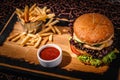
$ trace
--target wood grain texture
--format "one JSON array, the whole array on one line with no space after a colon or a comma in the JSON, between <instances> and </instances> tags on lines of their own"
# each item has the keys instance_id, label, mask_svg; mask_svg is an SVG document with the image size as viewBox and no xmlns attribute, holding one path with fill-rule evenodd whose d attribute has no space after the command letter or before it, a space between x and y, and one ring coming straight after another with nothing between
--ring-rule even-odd
<instances>
[{"instance_id":1,"label":"wood grain texture","mask_svg":"<svg viewBox=\"0 0 120 80\"><path fill-rule=\"evenodd\" d=\"M88 72L99 73L103 73L108 70L109 67L108 66L104 66L100 67L97 68L93 66L85 65L79 61L76 57L76 55L71 52L69 41L70 35L67 33L65 33L61 35L54 35L53 38L53 42L49 42L52 43L59 45L62 49L63 53L63 56L62 63L57 67L63 69L70 71L74 71L72 70L79 71ZM27 46L23 47L19 45L15 42L7 41L7 40L2 44L4 45L0 46L0 55L2 55L13 58L18 59L24 59L25 61L30 63L31 64L36 65L34 64L39 64L37 57L37 49L31 46ZM10 36L17 32L19 32L23 31L23 29L21 25L17 22L16 22L14 26L14 28L10 35ZM61 31L66 28L67 29L69 28L67 27L59 27L61 26L58 27Z\"/></svg>"}]
</instances>

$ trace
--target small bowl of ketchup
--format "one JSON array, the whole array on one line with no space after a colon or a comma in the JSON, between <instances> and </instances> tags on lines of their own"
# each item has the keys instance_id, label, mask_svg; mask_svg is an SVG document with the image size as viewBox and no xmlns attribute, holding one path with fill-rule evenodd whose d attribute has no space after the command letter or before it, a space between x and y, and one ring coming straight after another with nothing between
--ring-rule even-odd
<instances>
[{"instance_id":1,"label":"small bowl of ketchup","mask_svg":"<svg viewBox=\"0 0 120 80\"><path fill-rule=\"evenodd\" d=\"M38 59L40 63L43 67L55 67L59 65L61 63L62 59L62 50L58 45L54 44L47 44L43 46L38 49L37 54Z\"/></svg>"}]
</instances>

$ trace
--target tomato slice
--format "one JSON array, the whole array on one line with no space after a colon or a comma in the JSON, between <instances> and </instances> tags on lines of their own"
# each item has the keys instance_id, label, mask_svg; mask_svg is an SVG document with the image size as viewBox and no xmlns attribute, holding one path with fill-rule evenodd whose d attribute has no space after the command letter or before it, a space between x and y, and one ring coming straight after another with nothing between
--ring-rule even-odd
<instances>
[{"instance_id":1,"label":"tomato slice","mask_svg":"<svg viewBox=\"0 0 120 80\"><path fill-rule=\"evenodd\" d=\"M75 55L79 55L82 54L78 51L80 50L78 50L74 47L76 46L70 45L70 47L73 53L77 54Z\"/></svg>"}]
</instances>

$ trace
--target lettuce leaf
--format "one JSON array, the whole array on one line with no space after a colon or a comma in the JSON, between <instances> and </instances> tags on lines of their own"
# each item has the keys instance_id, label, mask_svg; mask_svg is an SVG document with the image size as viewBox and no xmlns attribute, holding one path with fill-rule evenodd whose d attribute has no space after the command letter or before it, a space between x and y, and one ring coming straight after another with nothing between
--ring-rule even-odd
<instances>
[{"instance_id":1,"label":"lettuce leaf","mask_svg":"<svg viewBox=\"0 0 120 80\"><path fill-rule=\"evenodd\" d=\"M115 48L114 50L109 53L101 59L92 58L92 56L86 55L80 55L79 54L78 59L84 63L88 63L94 66L100 66L102 64L108 64L113 61L113 59L117 58L116 57L116 54L114 53L119 53L119 51Z\"/></svg>"},{"instance_id":2,"label":"lettuce leaf","mask_svg":"<svg viewBox=\"0 0 120 80\"><path fill-rule=\"evenodd\" d=\"M115 48L114 50L109 53L104 57L103 57L102 61L104 64L108 64L113 61L113 59L117 58L116 57L116 54L114 53L119 53L119 51Z\"/></svg>"},{"instance_id":3,"label":"lettuce leaf","mask_svg":"<svg viewBox=\"0 0 120 80\"><path fill-rule=\"evenodd\" d=\"M82 61L84 63L88 63L94 66L98 66L101 65L102 61L101 63L101 60L92 58L92 56L85 55L81 55L77 57L79 58L78 59Z\"/></svg>"}]
</instances>

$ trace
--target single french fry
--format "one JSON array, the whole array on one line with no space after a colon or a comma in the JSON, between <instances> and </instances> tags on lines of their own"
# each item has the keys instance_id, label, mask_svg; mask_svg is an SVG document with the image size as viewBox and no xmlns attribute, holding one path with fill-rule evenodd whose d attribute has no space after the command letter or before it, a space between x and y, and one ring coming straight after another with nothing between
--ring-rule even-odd
<instances>
[{"instance_id":1,"label":"single french fry","mask_svg":"<svg viewBox=\"0 0 120 80\"><path fill-rule=\"evenodd\" d=\"M51 10L49 9L47 9L46 12L47 13L51 12Z\"/></svg>"},{"instance_id":2,"label":"single french fry","mask_svg":"<svg viewBox=\"0 0 120 80\"><path fill-rule=\"evenodd\" d=\"M54 33L50 32L48 33L41 33L40 35L41 37L48 36Z\"/></svg>"},{"instance_id":3,"label":"single french fry","mask_svg":"<svg viewBox=\"0 0 120 80\"><path fill-rule=\"evenodd\" d=\"M46 12L47 8L47 6L45 6L45 8L44 6L42 10L45 12Z\"/></svg>"},{"instance_id":4,"label":"single french fry","mask_svg":"<svg viewBox=\"0 0 120 80\"><path fill-rule=\"evenodd\" d=\"M23 14L22 10L21 10L17 8L16 7L16 12L20 14L20 15L24 15Z\"/></svg>"},{"instance_id":5,"label":"single french fry","mask_svg":"<svg viewBox=\"0 0 120 80\"><path fill-rule=\"evenodd\" d=\"M34 46L34 43L26 43L27 46Z\"/></svg>"},{"instance_id":6,"label":"single french fry","mask_svg":"<svg viewBox=\"0 0 120 80\"><path fill-rule=\"evenodd\" d=\"M51 25L49 25L49 26L53 32L53 33L57 33L56 32L53 26Z\"/></svg>"},{"instance_id":7,"label":"single french fry","mask_svg":"<svg viewBox=\"0 0 120 80\"><path fill-rule=\"evenodd\" d=\"M54 27L54 28L59 35L61 35L62 34L60 30L55 26Z\"/></svg>"},{"instance_id":8,"label":"single french fry","mask_svg":"<svg viewBox=\"0 0 120 80\"><path fill-rule=\"evenodd\" d=\"M65 18L55 18L58 20L70 22L71 21Z\"/></svg>"},{"instance_id":9,"label":"single french fry","mask_svg":"<svg viewBox=\"0 0 120 80\"><path fill-rule=\"evenodd\" d=\"M43 7L42 12L43 16L45 14L46 16L46 12L47 8L46 6L44 7Z\"/></svg>"},{"instance_id":10,"label":"single french fry","mask_svg":"<svg viewBox=\"0 0 120 80\"><path fill-rule=\"evenodd\" d=\"M26 5L24 11L24 18L25 22L28 22L29 20L29 9L28 5Z\"/></svg>"},{"instance_id":11,"label":"single french fry","mask_svg":"<svg viewBox=\"0 0 120 80\"><path fill-rule=\"evenodd\" d=\"M21 36L25 35L27 33L23 33L19 35L10 41L16 42L15 41L19 40Z\"/></svg>"},{"instance_id":12,"label":"single french fry","mask_svg":"<svg viewBox=\"0 0 120 80\"><path fill-rule=\"evenodd\" d=\"M33 38L35 38L37 36L33 34L29 34L27 35Z\"/></svg>"},{"instance_id":13,"label":"single french fry","mask_svg":"<svg viewBox=\"0 0 120 80\"><path fill-rule=\"evenodd\" d=\"M18 36L20 33L17 33L9 37L8 38L7 40L9 41Z\"/></svg>"},{"instance_id":14,"label":"single french fry","mask_svg":"<svg viewBox=\"0 0 120 80\"><path fill-rule=\"evenodd\" d=\"M27 35L22 41L20 44L20 45L24 46L30 38L31 37Z\"/></svg>"},{"instance_id":15,"label":"single french fry","mask_svg":"<svg viewBox=\"0 0 120 80\"><path fill-rule=\"evenodd\" d=\"M47 15L48 18L52 18L55 17L55 14L53 13Z\"/></svg>"},{"instance_id":16,"label":"single french fry","mask_svg":"<svg viewBox=\"0 0 120 80\"><path fill-rule=\"evenodd\" d=\"M46 44L49 38L48 36L46 37L42 40L40 47L41 46Z\"/></svg>"},{"instance_id":17,"label":"single french fry","mask_svg":"<svg viewBox=\"0 0 120 80\"><path fill-rule=\"evenodd\" d=\"M37 48L39 46L42 39L40 36L38 40L35 44L34 47Z\"/></svg>"},{"instance_id":18,"label":"single french fry","mask_svg":"<svg viewBox=\"0 0 120 80\"><path fill-rule=\"evenodd\" d=\"M60 21L56 20L51 23L48 25L53 25L59 22Z\"/></svg>"},{"instance_id":19,"label":"single french fry","mask_svg":"<svg viewBox=\"0 0 120 80\"><path fill-rule=\"evenodd\" d=\"M52 28L48 27L43 30L39 32L39 34L47 32L51 30L51 29Z\"/></svg>"},{"instance_id":20,"label":"single french fry","mask_svg":"<svg viewBox=\"0 0 120 80\"><path fill-rule=\"evenodd\" d=\"M52 42L53 40L53 35L52 33L49 37L49 41Z\"/></svg>"},{"instance_id":21,"label":"single french fry","mask_svg":"<svg viewBox=\"0 0 120 80\"><path fill-rule=\"evenodd\" d=\"M44 25L47 26L53 21L53 18L52 18Z\"/></svg>"},{"instance_id":22,"label":"single french fry","mask_svg":"<svg viewBox=\"0 0 120 80\"><path fill-rule=\"evenodd\" d=\"M34 4L30 7L29 12L33 11L36 6L36 3Z\"/></svg>"}]
</instances>

